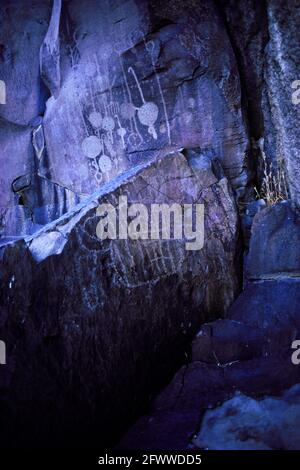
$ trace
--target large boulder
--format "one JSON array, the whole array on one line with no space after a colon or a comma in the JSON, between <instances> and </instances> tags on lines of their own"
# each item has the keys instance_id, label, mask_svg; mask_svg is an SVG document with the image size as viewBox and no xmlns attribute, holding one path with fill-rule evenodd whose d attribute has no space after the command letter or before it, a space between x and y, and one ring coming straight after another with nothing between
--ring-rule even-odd
<instances>
[{"instance_id":1,"label":"large boulder","mask_svg":"<svg viewBox=\"0 0 300 470\"><path fill-rule=\"evenodd\" d=\"M190 167L187 160L180 152L153 158L149 162L141 164L99 190L84 203L30 237L4 246L0 250L1 265L0 336L7 344L7 363L4 374L0 376L1 402L1 414L8 442L13 433L13 442L45 442L48 436L54 442L81 438L83 446L92 438L106 442L137 412L161 377L168 378L171 370L181 361L187 342L203 322L225 313L239 290L238 273L239 242L237 208L226 177L216 178L211 167L209 178L207 162L203 169ZM149 207L152 203L204 204L204 247L194 252L186 249L185 240L151 240L113 239L99 240L96 231L100 218L96 211L100 203L109 203L116 206L120 195L128 197L128 203L142 203Z\"/></svg>"},{"instance_id":2,"label":"large boulder","mask_svg":"<svg viewBox=\"0 0 300 470\"><path fill-rule=\"evenodd\" d=\"M48 27L51 14L51 0L34 0L27 2L20 0L14 0L10 2L1 2L0 9L0 15L2 19L0 27L0 41L1 79L6 83L6 105L0 105L0 117L6 121L17 125L26 126L37 116L44 113L45 107L45 101L49 96L40 76L40 70L39 51ZM16 149L19 155L19 160L24 162L26 153L22 154L22 149Z\"/></svg>"},{"instance_id":3,"label":"large boulder","mask_svg":"<svg viewBox=\"0 0 300 470\"><path fill-rule=\"evenodd\" d=\"M290 201L283 201L267 208L257 214L253 221L249 252L246 265L246 274L249 279L268 279L286 276L299 277L300 271L300 218L299 213L293 210Z\"/></svg>"},{"instance_id":4,"label":"large boulder","mask_svg":"<svg viewBox=\"0 0 300 470\"><path fill-rule=\"evenodd\" d=\"M298 279L285 278L274 280L255 282L250 283L236 300L227 313L228 317L203 326L193 342L193 359L223 364L259 357L266 357L285 351L290 351L293 340L300 337L300 318L299 313L300 291L300 283Z\"/></svg>"}]
</instances>

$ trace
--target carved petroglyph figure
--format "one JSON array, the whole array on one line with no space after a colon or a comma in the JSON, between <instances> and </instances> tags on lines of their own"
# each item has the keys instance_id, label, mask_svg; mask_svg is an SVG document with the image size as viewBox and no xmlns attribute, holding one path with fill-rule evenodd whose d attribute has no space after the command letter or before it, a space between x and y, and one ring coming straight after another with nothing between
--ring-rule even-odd
<instances>
[{"instance_id":1,"label":"carved petroglyph figure","mask_svg":"<svg viewBox=\"0 0 300 470\"><path fill-rule=\"evenodd\" d=\"M0 104L6 104L6 86L4 81L0 80Z\"/></svg>"},{"instance_id":2,"label":"carved petroglyph figure","mask_svg":"<svg viewBox=\"0 0 300 470\"><path fill-rule=\"evenodd\" d=\"M82 150L85 156L92 159L96 158L100 153L102 148L102 146L101 142L99 138L95 136L88 136L83 140L82 145Z\"/></svg>"},{"instance_id":3,"label":"carved petroglyph figure","mask_svg":"<svg viewBox=\"0 0 300 470\"><path fill-rule=\"evenodd\" d=\"M0 363L1 365L5 365L6 363L6 346L4 342L5 341L0 340Z\"/></svg>"},{"instance_id":4,"label":"carved petroglyph figure","mask_svg":"<svg viewBox=\"0 0 300 470\"><path fill-rule=\"evenodd\" d=\"M144 125L148 127L148 133L155 139L157 139L157 134L154 125L158 117L158 109L157 105L153 102L146 102L144 97L143 92L135 72L133 68L129 67L127 72L131 73L134 77L143 103L141 107L137 107L135 108L138 114L139 121Z\"/></svg>"}]
</instances>

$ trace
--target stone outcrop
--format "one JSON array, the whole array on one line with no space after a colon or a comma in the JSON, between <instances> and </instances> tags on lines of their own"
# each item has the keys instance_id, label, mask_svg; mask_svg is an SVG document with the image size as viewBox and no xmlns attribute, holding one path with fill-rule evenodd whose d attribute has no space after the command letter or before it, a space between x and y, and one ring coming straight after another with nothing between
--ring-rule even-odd
<instances>
[{"instance_id":1,"label":"stone outcrop","mask_svg":"<svg viewBox=\"0 0 300 470\"><path fill-rule=\"evenodd\" d=\"M298 212L293 211L290 202L286 201L267 208L256 215L252 227L252 233L249 253L246 265L246 271L248 279L265 279L283 276L299 277L300 273L300 218Z\"/></svg>"},{"instance_id":2,"label":"stone outcrop","mask_svg":"<svg viewBox=\"0 0 300 470\"><path fill-rule=\"evenodd\" d=\"M294 87L295 83L299 78L300 46L297 40L300 24L299 3L295 0L273 0L267 3L269 41L266 50L266 58L264 75L265 85L265 98L267 105L263 108L266 115L266 132L265 136L267 152L271 155L276 155L278 162L282 161L286 169L290 195L295 205L299 208L300 204L300 188L299 184L300 174L299 148L300 144L300 130L299 126L300 112L300 102L299 98L295 100L293 96L300 87L298 81L298 86Z\"/></svg>"},{"instance_id":3,"label":"stone outcrop","mask_svg":"<svg viewBox=\"0 0 300 470\"><path fill-rule=\"evenodd\" d=\"M210 0L195 2L153 1L100 2L92 0L85 4L78 0L70 2L53 1L31 2L32 8L27 9L21 1L15 0L6 8L2 7L0 34L4 64L1 77L7 84L7 103L0 110L9 145L2 146L1 158L2 166L10 161L1 189L2 236L15 236L33 233L36 229L63 214L77 202L120 174L148 159L161 149L195 148L198 155L218 158L239 197L243 197L248 180L247 161L248 138L241 106L241 92L236 60L219 11ZM13 181L29 174L36 183L24 188L24 205L11 189ZM28 191L37 195L38 201L26 196ZM62 194L55 203L58 186ZM18 217L19 224L12 222Z\"/></svg>"},{"instance_id":4,"label":"stone outcrop","mask_svg":"<svg viewBox=\"0 0 300 470\"><path fill-rule=\"evenodd\" d=\"M179 153L158 156L132 169L112 183L105 185L87 201L30 237L6 245L1 248L1 275L0 336L7 343L7 365L0 376L1 404L1 417L8 442L13 434L13 442L35 442L37 446L49 438L52 443L74 439L91 446L94 439L103 439L103 443L115 436L147 400L155 382L163 375L165 379L182 359L188 341L203 322L225 312L236 296L239 288L239 238L237 208L226 177L217 178L206 162L203 169L189 166L187 158ZM120 195L127 196L128 203L159 204L204 204L205 243L200 251L186 251L185 240L98 240L96 230L99 219L96 210L100 203L110 203L116 206Z\"/></svg>"},{"instance_id":5,"label":"stone outcrop","mask_svg":"<svg viewBox=\"0 0 300 470\"><path fill-rule=\"evenodd\" d=\"M300 381L300 370L291 363L291 343L300 336L299 303L300 299L299 218L300 197L299 172L300 49L297 39L300 25L299 0L239 0L131 0L123 1L37 0L14 0L0 4L0 339L7 343L7 364L0 372L0 419L5 427L7 444L37 445L75 443L92 446L94 442L111 443L137 415L143 413L152 396L177 374L120 442L119 448L163 449L210 448L296 448L300 433L293 438L299 404L296 396L299 386L283 392ZM124 239L99 240L96 233L100 218L96 208L102 203L115 205L125 195L130 203L157 204L204 204L204 247L198 251L186 250L186 240ZM274 420L290 428L287 438L283 436ZM274 409L273 420L264 421L266 409ZM274 192L267 194L265 183L271 179ZM288 410L288 403L296 410L293 417Z\"/></svg>"},{"instance_id":6,"label":"stone outcrop","mask_svg":"<svg viewBox=\"0 0 300 470\"><path fill-rule=\"evenodd\" d=\"M297 0L272 0L265 2L259 2L252 0L242 0L237 3L233 0L220 0L218 3L226 21L227 27L238 62L243 92L242 94L249 127L250 138L253 142L252 151L253 164L252 169L256 174L259 186L263 177L263 164L261 156L261 148L265 151L268 164L273 163L273 168L280 167L285 170L291 198L295 205L299 207L299 162L298 151L300 143L299 116L300 118L299 78L300 47L297 40L300 23L299 4ZM255 145L256 141L260 141L260 146Z\"/></svg>"},{"instance_id":7,"label":"stone outcrop","mask_svg":"<svg viewBox=\"0 0 300 470\"><path fill-rule=\"evenodd\" d=\"M229 309L225 317L203 325L192 342L190 358L187 364L181 368L172 381L153 403L149 415L140 418L124 437L118 446L122 449L143 448L156 449L186 449L191 446L224 449L255 448L296 448L299 438L299 431L295 431L296 416L294 421L287 410L288 405L283 399L278 401L278 415L275 406L272 422L264 422L262 413L259 421L253 418L259 415L262 405L254 399L243 397L233 398L219 408L220 404L234 396L237 391L253 397L263 397L282 393L285 389L300 382L300 368L292 363L292 343L300 337L300 318L299 314L300 292L298 249L298 214L292 208L290 202L285 201L260 210L254 218L248 256L244 290ZM272 443L272 429L285 421L288 428L286 441L280 440L282 436ZM237 416L226 414L232 405L236 406ZM249 406L254 412L251 419L246 411ZM266 398L262 403L273 403L273 398Z\"/></svg>"}]
</instances>

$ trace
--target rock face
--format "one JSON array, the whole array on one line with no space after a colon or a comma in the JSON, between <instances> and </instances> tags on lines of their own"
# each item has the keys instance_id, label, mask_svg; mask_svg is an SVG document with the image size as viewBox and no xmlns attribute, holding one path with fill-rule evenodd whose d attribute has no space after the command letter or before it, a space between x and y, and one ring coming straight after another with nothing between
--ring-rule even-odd
<instances>
[{"instance_id":1,"label":"rock face","mask_svg":"<svg viewBox=\"0 0 300 470\"><path fill-rule=\"evenodd\" d=\"M247 263L247 277L250 279L264 279L282 276L290 276L299 277L300 259L300 218L298 213L292 210L290 202L285 201L268 208L256 215L252 227L252 233L248 258Z\"/></svg>"},{"instance_id":2,"label":"rock face","mask_svg":"<svg viewBox=\"0 0 300 470\"><path fill-rule=\"evenodd\" d=\"M243 239L246 252L249 248L249 243L251 235L251 231L254 218L257 213L261 210L266 207L266 203L263 199L259 199L259 200L252 201L247 204L243 214L241 216L241 221L243 229Z\"/></svg>"},{"instance_id":3,"label":"rock face","mask_svg":"<svg viewBox=\"0 0 300 470\"><path fill-rule=\"evenodd\" d=\"M278 285L278 281L254 283L241 295L228 312L228 318L203 325L193 342L191 359L189 363L181 368L172 381L153 403L149 414L139 419L133 427L128 431L119 444L119 449L160 449L181 450L199 446L223 449L231 448L238 449L241 445L234 431L230 441L226 444L225 440L232 416L228 415L227 423L213 420L208 428L210 412L206 414L206 419L202 420L205 412L218 406L233 396L238 391L253 397L261 397L279 394L287 388L300 381L300 368L292 363L292 342L300 336L299 313L298 306L300 291L299 281L292 280ZM294 421L289 421L289 417L284 408L281 416L275 415L273 422L279 425L286 417L289 437L293 432ZM252 443L252 448L260 449L262 437L265 429L258 420L254 432L258 437L257 442ZM250 424L238 408L236 430L249 428ZM211 412L212 416L223 416L228 407L224 405L221 409ZM290 442L299 442L299 430L295 429L295 440ZM245 406L249 403L257 403L250 399L245 399ZM280 295L285 292L280 305ZM257 404L255 417L260 409ZM254 436L246 433L244 438ZM233 444L233 435L236 440Z\"/></svg>"},{"instance_id":4,"label":"rock face","mask_svg":"<svg viewBox=\"0 0 300 470\"><path fill-rule=\"evenodd\" d=\"M268 21L268 30L270 39L266 51L266 62L264 76L266 85L265 92L267 104L265 114L269 113L269 122L266 118L266 147L269 154L276 153L278 160L283 160L286 170L291 198L299 208L300 202L300 188L299 184L300 172L300 164L298 151L300 144L300 130L299 126L300 112L300 106L299 93L300 83L296 84L296 91L294 86L299 77L300 45L295 39L298 35L300 24L299 3L295 0L271 0L267 5Z\"/></svg>"},{"instance_id":5,"label":"rock face","mask_svg":"<svg viewBox=\"0 0 300 470\"><path fill-rule=\"evenodd\" d=\"M237 295L239 271L238 260L238 216L232 192L225 177L217 178L211 169L192 168L182 154L176 153L158 157L131 170L113 183L104 186L86 202L32 236L1 247L1 286L0 337L7 343L7 364L4 375L0 375L1 403L1 417L8 441L27 443L44 443L48 437L52 443L81 438L81 445L100 438L105 442L119 431L114 423L124 424L133 417L152 389L152 380L166 374L181 357L188 340L202 323L218 313L223 314ZM186 251L185 240L99 240L95 234L99 218L95 211L100 203L110 203L116 206L120 195L128 197L128 203L142 203L149 207L152 203L204 204L205 243L200 251Z\"/></svg>"},{"instance_id":6,"label":"rock face","mask_svg":"<svg viewBox=\"0 0 300 470\"><path fill-rule=\"evenodd\" d=\"M300 167L298 153L300 142L299 118L300 108L299 90L300 86L299 77L300 48L297 40L300 23L299 4L297 0L271 0L267 2L259 2L252 0L242 0L237 3L233 0L220 0L220 9L223 13L236 55L239 67L243 92L242 94L248 119L250 136L254 142L262 139L261 143L267 157L268 164L272 162L274 168L279 166L285 169L291 197L296 206L299 206L299 171ZM263 177L261 151L254 143L251 150L254 164L251 169L256 173L258 185Z\"/></svg>"},{"instance_id":7,"label":"rock face","mask_svg":"<svg viewBox=\"0 0 300 470\"><path fill-rule=\"evenodd\" d=\"M40 75L39 50L47 31L51 13L51 3L47 0L34 0L26 4L20 0L14 0L10 2L1 2L1 25L0 29L1 55L1 79L6 83L6 104L0 107L2 117L6 122L18 126L28 126L36 116L43 114L45 107L45 101L48 97L47 91L44 87ZM11 152L10 156L20 155L19 159L26 163L25 145L24 150L16 148L15 152Z\"/></svg>"},{"instance_id":8,"label":"rock face","mask_svg":"<svg viewBox=\"0 0 300 470\"><path fill-rule=\"evenodd\" d=\"M34 1L26 3L20 0L15 0L7 5L3 1L0 6L0 15L2 20L0 26L0 78L6 84L6 103L0 106L0 140L1 144L0 161L1 168L0 187L0 236L11 237L32 233L42 226L58 217L80 201L80 196L70 189L59 185L42 175L40 159L45 151L45 145L42 124L46 101L49 97L49 92L41 79L40 66L40 49L44 38L49 39L48 30L52 7L50 1ZM44 65L46 59L43 55ZM19 185L15 184L18 179Z\"/></svg>"},{"instance_id":9,"label":"rock face","mask_svg":"<svg viewBox=\"0 0 300 470\"><path fill-rule=\"evenodd\" d=\"M53 3L52 13L47 33L41 46L40 53L40 69L41 77L52 96L57 97L60 87L60 83L61 79L60 74L60 53L59 30L61 13L62 1L60 0L54 0Z\"/></svg>"},{"instance_id":10,"label":"rock face","mask_svg":"<svg viewBox=\"0 0 300 470\"><path fill-rule=\"evenodd\" d=\"M33 0L29 2L14 0L0 3L0 51L0 339L7 343L7 364L0 374L0 414L8 442L24 444L66 443L67 438L74 443L110 443L149 401L149 397L182 366L168 387L157 397L148 416L141 417L119 444L124 448L184 449L188 446L278 448L295 448L299 436L285 440L272 423L254 423L247 410L261 414L263 405L276 411L276 419L294 426L294 420L286 410L289 400L299 408L294 389L278 399L256 400L282 392L300 380L300 370L291 363L291 342L300 337L299 172L300 48L297 39L300 25L299 0L242 1L224 0L88 0ZM197 251L187 250L187 241L149 238L136 240L114 237L100 241L96 234L102 217L96 212L100 203L116 206L125 195L129 204L192 204L204 204L204 247ZM277 169L287 178L288 194L272 198L265 194L264 180L272 177L278 190ZM281 200L285 196L291 199L266 207L266 201ZM179 228L174 216L170 223L174 232ZM149 220L140 233L146 233L153 222ZM204 413L230 399L220 409ZM229 443L221 441L221 431L228 437ZM235 396L237 390L250 396Z\"/></svg>"},{"instance_id":11,"label":"rock face","mask_svg":"<svg viewBox=\"0 0 300 470\"><path fill-rule=\"evenodd\" d=\"M149 415L140 418L120 442L120 449L186 449L191 446L223 449L256 448L297 448L299 441L299 430L294 428L298 418L288 411L288 402L281 400L265 399L262 403L248 397L236 397L215 410L208 412L230 398L238 391L256 397L278 394L300 381L300 368L292 363L292 343L300 337L300 317L299 313L300 293L298 247L298 215L287 201L259 210L254 218L248 257L245 288L227 312L226 317L204 324L192 342L190 360L176 375L173 380L154 402ZM274 406L274 415L271 420L264 421L265 411L262 412L265 403ZM277 433L281 422L289 427L285 440ZM237 411L232 414L227 411L233 408Z\"/></svg>"},{"instance_id":12,"label":"rock face","mask_svg":"<svg viewBox=\"0 0 300 470\"><path fill-rule=\"evenodd\" d=\"M238 196L243 200L248 183L256 174L258 186L262 178L261 148L265 150L268 161L285 169L293 203L298 204L298 162L297 158L299 110L297 65L299 61L299 49L293 38L297 36L299 21L296 1L273 0L267 3L243 0L237 4L231 0L196 2L192 0L159 2L155 0L98 2L94 0L83 6L81 1L63 2L57 0L31 1L28 9L21 0L15 0L1 7L0 43L1 47L1 79L6 85L7 99L0 109L1 122L5 129L1 154L1 167L5 168L1 183L1 234L7 236L28 234L64 213L101 185L164 147L198 148L202 154L218 157ZM29 175L34 184L15 194L11 187L15 179ZM31 189L39 196L37 201L25 195ZM37 128L41 145L37 149L34 141ZM260 148L254 142L265 139Z\"/></svg>"},{"instance_id":13,"label":"rock face","mask_svg":"<svg viewBox=\"0 0 300 470\"><path fill-rule=\"evenodd\" d=\"M32 2L28 10L21 1L15 0L1 10L2 21L0 32L4 65L1 75L7 86L7 102L0 110L8 145L2 146L1 159L2 165L10 164L2 177L1 194L2 234L8 236L28 234L64 213L76 203L119 174L148 159L162 148L197 148L197 154L218 158L238 195L242 197L248 180L246 156L248 139L241 107L241 93L236 61L219 12L211 1L164 2L141 0L99 2L92 0L85 4L78 0L67 2L56 1ZM14 179L30 176L31 184L15 194L11 187ZM38 201L26 194L30 192L38 195Z\"/></svg>"},{"instance_id":14,"label":"rock face","mask_svg":"<svg viewBox=\"0 0 300 470\"><path fill-rule=\"evenodd\" d=\"M79 192L89 192L108 179L146 157L154 150L169 146L186 147L198 147L218 157L231 178L239 177L243 169L247 140L240 105L240 91L234 56L220 18L212 2L205 1L196 6L194 2L164 2L135 2L131 0L123 5L117 3L113 9L109 4L92 1L83 8L80 0L67 4L67 19L71 27L71 41L69 45L62 44L62 75L63 85L57 100L49 99L44 120L44 128L48 157L51 163L50 172L54 180ZM95 157L99 162L99 171L93 164ZM220 128L218 135L213 131L218 125L219 118ZM223 51L215 47L223 41Z\"/></svg>"},{"instance_id":15,"label":"rock face","mask_svg":"<svg viewBox=\"0 0 300 470\"><path fill-rule=\"evenodd\" d=\"M211 411L207 411L204 417L201 431L194 441L196 447L215 450L298 450L300 446L299 421L300 419L300 386L296 385L278 398L266 398L259 401L243 395L238 395L225 403L220 407Z\"/></svg>"}]
</instances>

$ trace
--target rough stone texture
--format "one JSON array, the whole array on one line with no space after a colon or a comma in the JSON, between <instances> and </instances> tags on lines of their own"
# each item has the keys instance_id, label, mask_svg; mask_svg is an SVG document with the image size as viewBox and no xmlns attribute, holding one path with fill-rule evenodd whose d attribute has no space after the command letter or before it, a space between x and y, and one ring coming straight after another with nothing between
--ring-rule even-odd
<instances>
[{"instance_id":1,"label":"rough stone texture","mask_svg":"<svg viewBox=\"0 0 300 470\"><path fill-rule=\"evenodd\" d=\"M22 175L26 175L30 174L33 166L34 157L33 150L31 146L31 131L29 127L9 124L7 121L1 121L0 131L1 147L1 165L0 188L0 219L1 233L6 233L15 235L21 232L23 226L30 222L30 218L27 219L22 206L18 204L19 199L13 191L12 184L16 179ZM21 213L22 220L19 226L17 221L18 217L18 213ZM23 160L17 158L21 153L23 156Z\"/></svg>"},{"instance_id":2,"label":"rough stone texture","mask_svg":"<svg viewBox=\"0 0 300 470\"><path fill-rule=\"evenodd\" d=\"M300 319L299 315L300 287L299 280L295 279L284 278L282 279L250 283L237 299L229 310L227 319L221 319L203 326L193 341L192 354L192 360L200 360L211 363L228 364L234 361L240 361L262 356L271 356L281 349L286 350L290 348L292 341L300 336Z\"/></svg>"},{"instance_id":3,"label":"rough stone texture","mask_svg":"<svg viewBox=\"0 0 300 470\"><path fill-rule=\"evenodd\" d=\"M1 79L6 83L6 104L0 107L1 118L11 123L27 126L33 118L44 112L45 100L48 96L42 82L40 75L39 50L44 37L47 31L51 13L51 2L46 0L35 0L28 2L20 0L14 0L10 2L1 2L0 9L1 16L0 35ZM25 163L26 159L20 148L19 153L22 158L18 158Z\"/></svg>"},{"instance_id":4,"label":"rough stone texture","mask_svg":"<svg viewBox=\"0 0 300 470\"><path fill-rule=\"evenodd\" d=\"M39 53L41 45L46 34L51 15L51 1L35 1L25 2L21 0L15 0L7 4L1 1L0 10L1 23L0 28L0 78L6 83L6 104L0 106L0 163L1 167L0 186L0 236L13 237L19 235L32 233L42 226L58 217L80 201L80 196L67 188L58 186L49 179L39 176L43 167L41 160L45 153L41 123L49 93L41 80ZM31 182L25 186L14 184L18 179L20 184L24 179Z\"/></svg>"},{"instance_id":5,"label":"rough stone texture","mask_svg":"<svg viewBox=\"0 0 300 470\"><path fill-rule=\"evenodd\" d=\"M252 228L252 234L250 243L249 254L247 258L246 274L249 279L264 279L281 276L292 276L299 277L300 273L300 218L298 212L294 212L289 201L284 201L275 205L269 207L260 212L255 216Z\"/></svg>"},{"instance_id":6,"label":"rough stone texture","mask_svg":"<svg viewBox=\"0 0 300 470\"><path fill-rule=\"evenodd\" d=\"M231 397L237 391L256 397L280 393L285 389L300 381L300 367L292 364L292 342L300 336L300 319L299 314L300 292L300 284L298 279L283 278L275 280L251 282L234 303L227 313L228 318L219 320L203 325L192 343L191 361L179 371L169 385L160 394L153 403L149 414L139 419L118 444L120 449L187 449L194 446L193 436L197 434L204 413L207 409L214 408ZM258 436L264 432L264 428L258 424ZM223 435L221 431L216 446ZM292 428L288 434L292 436ZM214 443L210 440L210 447Z\"/></svg>"},{"instance_id":7,"label":"rough stone texture","mask_svg":"<svg viewBox=\"0 0 300 470\"><path fill-rule=\"evenodd\" d=\"M60 56L59 33L59 27L60 23L62 0L53 0L52 14L48 30L40 49L40 75L52 96L57 97L60 87Z\"/></svg>"},{"instance_id":8,"label":"rough stone texture","mask_svg":"<svg viewBox=\"0 0 300 470\"><path fill-rule=\"evenodd\" d=\"M81 445L103 439L102 444L115 435L121 426L139 410L160 377L167 377L172 367L180 361L189 338L204 321L223 314L235 298L238 290L238 220L235 202L226 178L215 179L212 173L208 179L207 163L204 170L191 168L182 154L175 153L157 158L140 165L98 191L86 202L32 236L1 247L1 285L0 336L7 344L7 364L4 375L0 375L1 415L9 444L12 434L14 443L20 441L29 445L35 440L37 446L48 436L52 445L57 441L69 439L81 439ZM205 245L201 251L186 251L184 240L99 240L96 236L96 227L100 217L95 214L99 202L109 202L116 205L120 194L128 196L128 202L159 203L203 203L205 208Z\"/></svg>"},{"instance_id":9,"label":"rough stone texture","mask_svg":"<svg viewBox=\"0 0 300 470\"><path fill-rule=\"evenodd\" d=\"M264 95L264 78L265 56L265 48L268 42L268 17L266 9L266 2L254 0L241 0L237 2L234 0L218 0L219 7L220 11L223 16L237 61L241 83L242 108L245 114L250 141L248 164L250 176L254 185L260 187L263 176L263 164L261 156L261 147L256 143L265 135L266 119L270 119L265 110L267 103L263 103ZM271 158L267 151L268 162ZM274 151L272 155L274 158Z\"/></svg>"},{"instance_id":10,"label":"rough stone texture","mask_svg":"<svg viewBox=\"0 0 300 470\"><path fill-rule=\"evenodd\" d=\"M283 160L286 167L292 199L297 203L298 166L297 162L299 106L292 104L292 83L298 79L299 47L293 38L297 36L299 17L296 0L273 0L267 3L243 0L237 4L231 0L212 1L160 2L152 1L102 2L90 1L84 7L79 1L65 2L32 1L29 8L20 0L15 0L1 7L2 24L0 33L2 65L0 78L6 82L7 101L0 111L6 125L14 124L35 127L36 120L41 114L45 135L45 148L39 159L34 162L30 143L25 145L20 135L12 125L13 150L2 146L1 162L11 161L11 154L18 155L18 160L3 178L1 198L1 212L6 236L33 232L37 224L29 219L36 206L22 207L11 191L11 171L16 178L23 176L28 165L33 165L33 172L63 187L68 204L50 208L50 214L62 214L73 205L73 198L68 198L68 190L75 194L75 199L90 193L99 185L165 146L186 147L199 147L202 152L210 152L218 157L238 194L243 195L252 173L257 173L259 182L262 176L259 146L254 143L263 137L268 161ZM245 154L250 149L242 113L247 117L250 137L254 139L250 157L246 165ZM38 199L47 206L47 194L41 193ZM48 184L48 191L55 191L55 184ZM18 225L11 222L18 217Z\"/></svg>"},{"instance_id":11,"label":"rough stone texture","mask_svg":"<svg viewBox=\"0 0 300 470\"><path fill-rule=\"evenodd\" d=\"M270 343L272 337L277 333L278 337L278 342L274 341L274 346L276 349L282 345L289 346L294 334L296 335L300 328L299 306L300 284L298 279L283 278L281 279L250 283L238 298L228 313L233 320L240 321L251 327L258 328L262 328L267 336L266 341ZM289 338L284 333L285 329L289 331Z\"/></svg>"},{"instance_id":12,"label":"rough stone texture","mask_svg":"<svg viewBox=\"0 0 300 470\"><path fill-rule=\"evenodd\" d=\"M300 412L300 385L296 385L284 393L282 397L266 398L258 401L243 395L238 395L214 410L206 412L202 423L201 430L193 442L196 447L212 450L300 450L300 434L299 430Z\"/></svg>"},{"instance_id":13,"label":"rough stone texture","mask_svg":"<svg viewBox=\"0 0 300 470\"><path fill-rule=\"evenodd\" d=\"M299 79L300 47L297 39L300 25L299 0L270 0L266 2L261 2L253 0L242 0L238 2L231 0L220 0L218 3L226 21L227 27L237 59L242 86L242 95L244 108L247 113L250 137L254 140L251 150L250 167L256 174L259 187L263 177L263 165L260 147L264 149L269 165L272 161L273 167L281 166L285 169L290 193L293 202L298 206L300 201L299 170L300 166L298 152L300 141L299 119L300 115L299 92L299 84L292 88L292 84ZM293 93L297 99L294 105L292 98ZM260 145L255 144L260 140Z\"/></svg>"},{"instance_id":14,"label":"rough stone texture","mask_svg":"<svg viewBox=\"0 0 300 470\"><path fill-rule=\"evenodd\" d=\"M260 358L239 362L223 367L196 361L184 366L175 376L171 383L159 396L152 406L151 412L147 415L140 418L123 437L117 448L122 451L135 449L146 450L186 450L194 447L193 438L197 434L205 411L220 405L226 400L230 399L237 391L254 396L262 396L272 394L276 394L300 381L299 367L292 366L290 353L283 355L282 353L276 356L264 358Z\"/></svg>"},{"instance_id":15,"label":"rough stone texture","mask_svg":"<svg viewBox=\"0 0 300 470\"><path fill-rule=\"evenodd\" d=\"M243 231L243 239L246 251L249 247L249 243L251 235L251 231L254 218L257 213L266 207L266 203L263 199L259 199L259 200L252 201L247 204L245 208L244 213L241 214L241 223Z\"/></svg>"},{"instance_id":16,"label":"rough stone texture","mask_svg":"<svg viewBox=\"0 0 300 470\"><path fill-rule=\"evenodd\" d=\"M209 148L220 160L232 179L242 173L247 142L240 105L240 91L235 61L225 30L212 2L173 2L135 2L131 0L112 9L110 4L90 1L83 9L80 0L67 4L68 20L72 26L73 41L62 52L62 89L57 100L48 100L44 123L45 135L51 174L54 180L81 192L90 192L96 185L127 168L156 149L168 146ZM94 149L96 155L105 154L111 161L112 168L92 174ZM76 50L75 64L70 53L72 48ZM220 43L224 44L222 49L215 46Z\"/></svg>"},{"instance_id":17,"label":"rough stone texture","mask_svg":"<svg viewBox=\"0 0 300 470\"><path fill-rule=\"evenodd\" d=\"M7 100L0 108L0 185L1 287L0 336L8 345L8 363L0 377L0 414L8 441L42 443L57 434L52 444L63 440L109 442L146 402L151 394L182 364L188 341L203 322L207 321L192 343L191 362L181 368L169 386L158 397L149 416L141 418L122 440L121 447L179 449L189 446L206 410L233 396L236 390L255 396L278 393L300 380L300 369L292 365L290 345L299 335L299 217L293 206L300 206L299 167L299 104L292 103L292 83L299 78L300 48L297 40L300 23L299 0L271 0L267 2L222 0L148 0L30 1L15 0L0 3L0 79L6 83ZM99 201L116 203L119 194L127 194L131 202L203 202L205 206L205 245L201 252L186 252L183 241L136 242L119 240L100 243L95 234L97 222L96 207ZM250 201L253 183L259 187L263 178L262 151L270 164L284 166L287 176L291 200L262 210L263 203ZM246 250L251 235L244 290L230 310L242 276L237 261L240 254L237 213L234 198L244 212L241 217ZM296 441L282 442L270 424L254 430L256 445L274 448L294 446ZM242 416L235 446L247 441L249 424ZM246 402L260 410L260 405L248 398L234 398L242 408ZM40 229L40 233L7 245L7 239L33 233ZM195 445L203 445L202 433Z\"/></svg>"},{"instance_id":18,"label":"rough stone texture","mask_svg":"<svg viewBox=\"0 0 300 470\"><path fill-rule=\"evenodd\" d=\"M265 2L254 0L241 0L237 2L234 0L219 0L218 3L225 19L228 31L237 59L242 85L242 96L244 108L247 115L249 127L250 135L253 139L257 140L263 135L264 127L263 111L261 107L264 82L263 80L264 62L264 50L268 41L268 20L265 6Z\"/></svg>"},{"instance_id":19,"label":"rough stone texture","mask_svg":"<svg viewBox=\"0 0 300 470\"><path fill-rule=\"evenodd\" d=\"M264 336L263 331L257 328L247 325L241 321L229 319L221 319L204 325L198 333L192 344L192 361L201 361L209 363L216 363L224 365L229 364L234 361L250 359L256 356L261 355L263 350L270 348Z\"/></svg>"},{"instance_id":20,"label":"rough stone texture","mask_svg":"<svg viewBox=\"0 0 300 470\"><path fill-rule=\"evenodd\" d=\"M300 133L299 121L300 117L300 106L292 102L293 89L292 84L295 80L299 80L300 46L297 40L300 26L299 0L272 0L267 3L269 41L266 51L266 62L264 75L265 83L266 106L263 108L265 113L269 115L269 124L266 117L266 142L265 146L268 154L276 154L278 160L283 159L286 169L290 194L295 204L299 207L300 201L300 163L299 159Z\"/></svg>"},{"instance_id":21,"label":"rough stone texture","mask_svg":"<svg viewBox=\"0 0 300 470\"><path fill-rule=\"evenodd\" d=\"M218 158L238 195L242 199L248 180L246 153L249 144L242 111L239 77L235 57L220 14L212 1L165 1L135 0L101 2L93 0L83 4L80 0L65 2L50 2L31 2L32 7L27 9L22 1L15 0L1 10L2 18L0 35L4 60L3 78L7 84L7 104L1 107L1 116L12 135L8 137L12 149L4 147L1 153L1 162L10 161L8 172L3 175L4 185L1 191L3 221L2 234L15 235L32 233L40 223L35 216L36 205L32 200L22 208L10 189L13 179L27 175L29 165L34 178L47 179L47 192L40 184L31 189L38 192L40 204L49 209L50 217L42 219L43 225L72 207L73 202L91 193L103 184L164 148L198 148L198 153ZM26 146L14 127L16 124L26 126ZM52 208L57 184L65 191L60 200ZM25 223L11 224L13 220L20 211ZM17 163L11 164L11 155L17 154ZM32 214L32 227L28 229L29 214Z\"/></svg>"}]
</instances>

